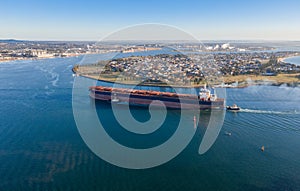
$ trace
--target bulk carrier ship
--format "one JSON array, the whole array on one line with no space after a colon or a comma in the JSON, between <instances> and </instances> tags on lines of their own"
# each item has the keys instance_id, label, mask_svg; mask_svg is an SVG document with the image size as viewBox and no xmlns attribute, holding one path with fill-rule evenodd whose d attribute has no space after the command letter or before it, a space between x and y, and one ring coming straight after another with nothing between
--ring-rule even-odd
<instances>
[{"instance_id":1,"label":"bulk carrier ship","mask_svg":"<svg viewBox=\"0 0 300 191\"><path fill-rule=\"evenodd\" d=\"M125 103L130 105L141 106L146 107L150 105L157 106L161 106L160 102L152 102L155 101L162 101L167 108L178 109L224 109L224 98L218 98L216 94L211 94L210 90L205 87L200 89L199 95L187 94L180 94L168 92L153 91L143 90L133 90L122 88L115 88L99 86L93 86L89 88L90 92L90 95L93 99L105 101L116 104L123 104Z\"/></svg>"}]
</instances>

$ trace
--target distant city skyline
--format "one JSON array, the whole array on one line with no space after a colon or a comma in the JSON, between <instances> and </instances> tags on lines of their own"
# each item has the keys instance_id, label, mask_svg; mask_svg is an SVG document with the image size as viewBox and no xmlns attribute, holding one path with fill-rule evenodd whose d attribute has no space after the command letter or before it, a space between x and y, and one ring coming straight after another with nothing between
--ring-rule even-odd
<instances>
[{"instance_id":1,"label":"distant city skyline","mask_svg":"<svg viewBox=\"0 0 300 191\"><path fill-rule=\"evenodd\" d=\"M265 0L239 1L234 0L230 1L176 1L118 1L114 0L108 1L73 1L69 0L63 1L38 1L30 0L26 1L16 0L7 1L1 2L0 13L0 39L44 40L98 40L112 33L125 27L147 23L156 23L165 24L177 27L191 34L200 40L300 40L300 26L299 22L300 14L299 8L300 2L296 0L278 1L280 0L269 1Z\"/></svg>"}]
</instances>

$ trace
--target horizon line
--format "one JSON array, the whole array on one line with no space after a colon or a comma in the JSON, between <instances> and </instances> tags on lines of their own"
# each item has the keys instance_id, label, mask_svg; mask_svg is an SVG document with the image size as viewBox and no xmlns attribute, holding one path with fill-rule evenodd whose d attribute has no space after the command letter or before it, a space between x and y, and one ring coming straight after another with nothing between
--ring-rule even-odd
<instances>
[{"instance_id":1,"label":"horizon line","mask_svg":"<svg viewBox=\"0 0 300 191\"><path fill-rule=\"evenodd\" d=\"M144 41L155 42L172 42L176 41L181 42L179 41L191 42L195 42L191 40L181 40L177 39L171 40L164 40L144 39L146 40L140 39L120 39L112 40L114 39L106 40L85 40L81 39L77 40L73 40L67 39L68 40L56 39L34 39L36 40L30 39L24 39L6 38L0 38L0 41L13 41L42 42L101 42L99 41L106 42L134 42L139 41L146 42ZM300 39L293 39L295 40L287 39L201 39L195 39L195 41L204 42L221 42L225 41L230 42L235 42L237 43L238 41L243 42L300 42Z\"/></svg>"}]
</instances>

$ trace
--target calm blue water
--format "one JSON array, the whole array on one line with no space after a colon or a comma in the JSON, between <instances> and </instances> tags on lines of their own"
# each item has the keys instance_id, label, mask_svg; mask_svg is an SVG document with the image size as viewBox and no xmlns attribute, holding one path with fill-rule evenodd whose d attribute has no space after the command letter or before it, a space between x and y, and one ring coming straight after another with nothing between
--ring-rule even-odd
<instances>
[{"instance_id":1,"label":"calm blue water","mask_svg":"<svg viewBox=\"0 0 300 191\"><path fill-rule=\"evenodd\" d=\"M300 65L300 56L294 56L296 57L292 57L284 59L285 62L290 63L297 65Z\"/></svg>"},{"instance_id":2,"label":"calm blue water","mask_svg":"<svg viewBox=\"0 0 300 191\"><path fill-rule=\"evenodd\" d=\"M199 144L206 129L209 113L204 112L201 116L199 127L192 141L182 153L169 162L161 166L145 170L128 170L114 166L100 159L90 151L81 138L75 124L72 111L72 94L73 80L71 68L81 60L81 58L60 58L45 60L0 63L0 163L0 190L171 190L300 190L300 95L300 88L261 86L255 86L243 89L227 89L227 104L236 103L244 109L238 113L227 112L223 127L217 140L209 151L203 155L198 154ZM167 121L160 133L142 137L126 134L112 118L109 104L99 104L99 116L103 116L108 125L106 130L112 134L115 140L133 147L140 144L142 148L149 147L159 144L170 137L175 130L173 123L177 122L179 115L178 111L169 111ZM132 107L132 114L140 121L145 121L150 117L147 110ZM261 145L265 145L265 152L260 151ZM231 132L232 136L227 136L224 132Z\"/></svg>"}]
</instances>

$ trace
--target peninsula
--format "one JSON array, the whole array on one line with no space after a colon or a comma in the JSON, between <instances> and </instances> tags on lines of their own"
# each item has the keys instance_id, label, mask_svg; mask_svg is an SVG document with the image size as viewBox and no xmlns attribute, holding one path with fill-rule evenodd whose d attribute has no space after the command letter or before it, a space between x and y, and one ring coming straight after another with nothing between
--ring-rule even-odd
<instances>
[{"instance_id":1,"label":"peninsula","mask_svg":"<svg viewBox=\"0 0 300 191\"><path fill-rule=\"evenodd\" d=\"M268 54L264 53L262 58L256 54L235 54L234 57L229 54L217 54L212 57L205 55L194 54L190 55L177 54L175 55L163 54L152 56L134 56L123 58L114 59L86 65L76 65L72 71L78 75L102 81L125 84L135 84L153 86L169 86L167 85L182 87L198 87L207 84L217 86L224 85L224 87L245 87L251 85L258 85L262 84L279 85L286 84L289 86L298 86L300 83L300 66L283 62L282 59L284 53L276 53ZM213 63L209 62L213 59Z\"/></svg>"}]
</instances>

